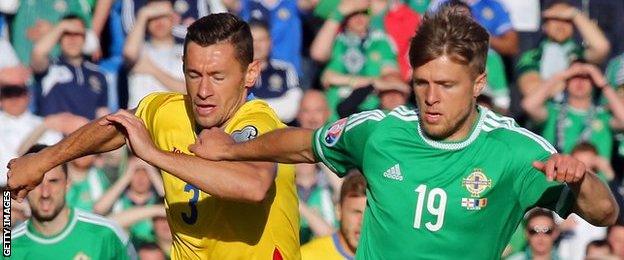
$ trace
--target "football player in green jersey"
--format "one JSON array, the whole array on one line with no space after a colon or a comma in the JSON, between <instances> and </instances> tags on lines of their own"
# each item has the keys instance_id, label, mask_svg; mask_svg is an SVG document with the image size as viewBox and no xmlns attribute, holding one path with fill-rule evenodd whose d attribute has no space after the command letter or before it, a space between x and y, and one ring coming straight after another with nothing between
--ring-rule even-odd
<instances>
[{"instance_id":1,"label":"football player in green jersey","mask_svg":"<svg viewBox=\"0 0 624 260\"><path fill-rule=\"evenodd\" d=\"M411 44L410 61L413 68L413 88L416 96L417 110L400 107L388 113L378 110L363 112L324 126L315 131L293 128L275 131L252 141L236 144L218 128L203 131L191 149L196 155L213 160L264 160L291 163L310 163L321 161L342 177L351 168L359 168L368 182L366 207L356 259L498 259L507 243L526 211L536 206L552 209L564 217L573 212L595 225L605 226L616 222L618 208L608 188L580 162L568 156L558 155L552 145L540 137L518 126L513 119L500 116L476 104L476 98L486 84L485 65L489 36L485 30L469 17L458 13L452 8L446 7L436 14L427 14Z\"/></svg>"},{"instance_id":2,"label":"football player in green jersey","mask_svg":"<svg viewBox=\"0 0 624 260\"><path fill-rule=\"evenodd\" d=\"M27 196L32 212L32 217L12 230L12 245L11 259L136 259L136 253L128 237L123 230L111 221L100 216L67 206L65 198L68 187L68 179L65 166L59 166L46 173L42 183L33 190ZM36 153L47 146L37 145L30 149L28 153Z\"/></svg>"}]
</instances>

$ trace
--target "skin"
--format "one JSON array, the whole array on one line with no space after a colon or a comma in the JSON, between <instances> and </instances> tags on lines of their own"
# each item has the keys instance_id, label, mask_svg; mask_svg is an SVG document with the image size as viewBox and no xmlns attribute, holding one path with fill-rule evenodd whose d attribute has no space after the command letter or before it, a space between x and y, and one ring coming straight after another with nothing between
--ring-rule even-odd
<instances>
[{"instance_id":1,"label":"skin","mask_svg":"<svg viewBox=\"0 0 624 260\"><path fill-rule=\"evenodd\" d=\"M84 45L85 41L86 28L83 23L79 20L67 20L66 22L70 25L64 32L60 39L60 44L63 55L67 57L72 59L81 57L82 53L82 49Z\"/></svg>"},{"instance_id":2,"label":"skin","mask_svg":"<svg viewBox=\"0 0 624 260\"><path fill-rule=\"evenodd\" d=\"M268 60L270 54L271 46L271 39L269 33L265 28L257 26L253 26L251 29L251 33L253 38L254 60L257 60L265 62Z\"/></svg>"},{"instance_id":3,"label":"skin","mask_svg":"<svg viewBox=\"0 0 624 260\"><path fill-rule=\"evenodd\" d=\"M559 233L556 229L554 232L549 235L542 233L538 233L534 235L530 235L528 231L526 231L526 236L528 240L529 245L532 251L533 255L542 257L549 255L553 247L554 240L556 239ZM546 228L555 228L555 224L552 220L547 217L539 216L532 219L527 225L527 230L535 228L539 229Z\"/></svg>"},{"instance_id":4,"label":"skin","mask_svg":"<svg viewBox=\"0 0 624 260\"><path fill-rule=\"evenodd\" d=\"M32 192L28 194L28 199L32 214L32 222L37 231L45 235L49 236L60 233L69 220L69 211L65 203L65 195L68 185L67 178L61 167L56 167L47 173L42 183L35 188Z\"/></svg>"},{"instance_id":5,"label":"skin","mask_svg":"<svg viewBox=\"0 0 624 260\"><path fill-rule=\"evenodd\" d=\"M329 116L329 111L327 102L325 97L323 93L319 91L313 90L308 90L304 95L301 101L299 111L297 118L298 122L300 123L301 127L309 129L315 129L320 127L325 124Z\"/></svg>"},{"instance_id":6,"label":"skin","mask_svg":"<svg viewBox=\"0 0 624 260\"><path fill-rule=\"evenodd\" d=\"M345 197L340 205L340 209L338 211L338 216L340 219L340 230L339 234L340 242L346 250L348 250L351 255L354 255L358 245L360 237L363 215L366 205L366 196L353 196L351 197Z\"/></svg>"},{"instance_id":7,"label":"skin","mask_svg":"<svg viewBox=\"0 0 624 260\"><path fill-rule=\"evenodd\" d=\"M0 99L0 109L6 113L12 116L16 117L21 115L27 111L28 106L30 99L28 95L29 94L25 94L17 97L3 98Z\"/></svg>"},{"instance_id":8,"label":"skin","mask_svg":"<svg viewBox=\"0 0 624 260\"><path fill-rule=\"evenodd\" d=\"M381 108L387 110L391 110L399 106L404 105L406 104L408 100L408 96L403 93L399 91L390 90L388 91L384 91L379 94L380 101L381 105Z\"/></svg>"},{"instance_id":9,"label":"skin","mask_svg":"<svg viewBox=\"0 0 624 260\"><path fill-rule=\"evenodd\" d=\"M554 17L546 16L546 18L552 18L546 20L542 28L544 32L549 39L558 43L561 43L573 36L574 30L574 26L571 19L557 19L560 17ZM569 6L564 4L556 4L549 8L549 13L560 13L569 11Z\"/></svg>"},{"instance_id":10,"label":"skin","mask_svg":"<svg viewBox=\"0 0 624 260\"><path fill-rule=\"evenodd\" d=\"M173 14L170 13L149 19L147 26L147 30L150 36L151 37L156 40L166 40L170 39L174 24L174 19Z\"/></svg>"},{"instance_id":11,"label":"skin","mask_svg":"<svg viewBox=\"0 0 624 260\"><path fill-rule=\"evenodd\" d=\"M607 238L608 242L612 246L614 254L621 258L624 258L624 226L619 226L613 227Z\"/></svg>"}]
</instances>

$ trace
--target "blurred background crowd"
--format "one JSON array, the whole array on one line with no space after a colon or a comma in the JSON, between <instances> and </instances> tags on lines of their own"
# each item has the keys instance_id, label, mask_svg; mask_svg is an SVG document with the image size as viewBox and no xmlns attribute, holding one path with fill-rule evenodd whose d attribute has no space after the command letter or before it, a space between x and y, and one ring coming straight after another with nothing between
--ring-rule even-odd
<instances>
[{"instance_id":1,"label":"blurred background crowd","mask_svg":"<svg viewBox=\"0 0 624 260\"><path fill-rule=\"evenodd\" d=\"M261 61L262 72L252 92L255 97L266 100L285 124L316 129L325 123L368 109L392 109L401 105L414 106L410 81L411 71L408 60L409 42L426 12L434 12L443 3L461 6L491 34L487 62L488 87L477 100L481 105L508 116L550 141L561 153L570 154L585 163L609 186L624 210L624 179L624 0L218 0L0 0L0 165L6 165L10 159L21 155L36 143L53 144L91 120L119 109L134 108L145 95L158 91L185 92L182 58L183 42L187 26L197 19L210 13L229 12L237 14L250 23L254 42L254 58ZM172 240L164 213L162 181L156 169L132 155L125 148L104 155L84 157L68 165L69 188L65 196L68 205L106 216L125 228L137 250L145 256L167 257ZM510 259L624 259L624 220L609 228L593 227L575 214L564 220L543 209L529 212L503 254ZM363 208L345 213L340 194L342 181L322 165L296 165L296 182L300 203L300 236L304 250L313 255L314 247L304 245L313 239L341 233L351 248L358 247L348 233L358 232ZM13 221L16 225L32 216L28 202L14 204ZM6 185L6 168L0 166L0 186Z\"/></svg>"}]
</instances>

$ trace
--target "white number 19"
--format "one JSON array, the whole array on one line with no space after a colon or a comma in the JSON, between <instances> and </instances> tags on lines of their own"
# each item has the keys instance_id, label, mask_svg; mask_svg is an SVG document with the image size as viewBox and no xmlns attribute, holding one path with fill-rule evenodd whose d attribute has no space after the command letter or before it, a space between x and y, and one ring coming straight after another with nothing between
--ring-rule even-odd
<instances>
[{"instance_id":1,"label":"white number 19","mask_svg":"<svg viewBox=\"0 0 624 260\"><path fill-rule=\"evenodd\" d=\"M425 197L428 197L427 202L427 209L429 213L437 217L435 224L430 222L425 223L425 227L431 231L437 231L441 228L443 224L447 198L445 191L439 188L435 188L430 191L427 196L427 186L423 184L419 186L415 190L418 194L417 202L413 227L420 230L421 224L423 207L425 199ZM438 197L438 202L436 207L436 197Z\"/></svg>"}]
</instances>

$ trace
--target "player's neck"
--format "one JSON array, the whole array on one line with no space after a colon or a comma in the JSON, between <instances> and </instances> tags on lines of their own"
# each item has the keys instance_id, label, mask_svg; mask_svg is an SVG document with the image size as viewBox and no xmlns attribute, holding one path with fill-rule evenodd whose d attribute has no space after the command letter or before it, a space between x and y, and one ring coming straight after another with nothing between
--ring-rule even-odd
<instances>
[{"instance_id":1,"label":"player's neck","mask_svg":"<svg viewBox=\"0 0 624 260\"><path fill-rule=\"evenodd\" d=\"M68 207L64 207L58 215L53 219L49 221L38 221L33 216L32 221L33 225L36 231L43 235L47 237L55 235L61 232L65 228L69 221L69 217L70 211Z\"/></svg>"},{"instance_id":2,"label":"player's neck","mask_svg":"<svg viewBox=\"0 0 624 260\"><path fill-rule=\"evenodd\" d=\"M455 132L444 139L444 141L455 142L465 140L470 134L473 129L475 124L476 124L479 117L479 112L476 107L472 109L470 113L464 120L459 122L460 126Z\"/></svg>"},{"instance_id":3,"label":"player's neck","mask_svg":"<svg viewBox=\"0 0 624 260\"><path fill-rule=\"evenodd\" d=\"M236 105L232 108L227 117L228 119L222 124L218 126L219 128L223 129L227 126L234 116L238 111L245 103L247 98L248 93L249 92L245 91L241 98Z\"/></svg>"}]
</instances>

